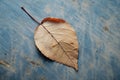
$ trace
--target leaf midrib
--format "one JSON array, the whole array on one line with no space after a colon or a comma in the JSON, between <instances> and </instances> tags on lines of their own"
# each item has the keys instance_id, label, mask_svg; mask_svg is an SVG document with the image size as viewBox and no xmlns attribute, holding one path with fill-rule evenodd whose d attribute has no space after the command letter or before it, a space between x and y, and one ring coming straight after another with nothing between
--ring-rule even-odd
<instances>
[{"instance_id":1,"label":"leaf midrib","mask_svg":"<svg viewBox=\"0 0 120 80\"><path fill-rule=\"evenodd\" d=\"M52 35L51 36L57 43L61 48L63 51L67 56L73 64L75 68L75 65L73 61L72 61L67 53L62 46L52 34L47 28L46 30L46 27L41 24L41 25L48 33L48 34Z\"/></svg>"}]
</instances>

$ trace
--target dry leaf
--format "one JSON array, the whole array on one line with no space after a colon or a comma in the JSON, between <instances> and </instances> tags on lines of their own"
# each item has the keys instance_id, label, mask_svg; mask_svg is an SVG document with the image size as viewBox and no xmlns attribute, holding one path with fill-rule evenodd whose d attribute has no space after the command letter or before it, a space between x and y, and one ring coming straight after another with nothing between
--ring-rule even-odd
<instances>
[{"instance_id":1,"label":"dry leaf","mask_svg":"<svg viewBox=\"0 0 120 80\"><path fill-rule=\"evenodd\" d=\"M78 43L76 34L74 30L71 26L71 25L67 23L67 22L62 19L56 18L50 18L50 17L43 19L41 23L40 23L34 18L22 7L20 8L27 14L29 14L27 15L37 23L40 25L36 28L34 35L34 37L35 43L37 47L42 53L42 54L52 60L56 60L55 61L66 65L74 68L77 70L78 70Z\"/></svg>"},{"instance_id":2,"label":"dry leaf","mask_svg":"<svg viewBox=\"0 0 120 80\"><path fill-rule=\"evenodd\" d=\"M50 18L46 18L40 23L42 24L38 26L35 31L34 37L35 43L37 47L42 53L45 56L52 60L56 60L55 61L66 65L74 68L77 70L78 70L78 43L76 34L74 30L71 26L70 24L69 24L65 21L61 19L56 18L52 18L48 17Z\"/></svg>"}]
</instances>

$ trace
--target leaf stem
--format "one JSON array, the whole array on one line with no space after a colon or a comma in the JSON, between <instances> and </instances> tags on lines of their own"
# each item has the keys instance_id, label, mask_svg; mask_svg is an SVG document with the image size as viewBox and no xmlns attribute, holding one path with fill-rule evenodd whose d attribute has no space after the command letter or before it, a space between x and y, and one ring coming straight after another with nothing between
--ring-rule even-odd
<instances>
[{"instance_id":1,"label":"leaf stem","mask_svg":"<svg viewBox=\"0 0 120 80\"><path fill-rule=\"evenodd\" d=\"M29 12L28 14L28 11L23 7L20 8L34 21L43 27L48 33L49 34L50 34L53 39L54 39L64 52L71 61L73 64L75 66L74 62L73 62L67 53L63 48L62 46L51 33L51 32L48 31L50 30L46 30L48 29L39 22L32 16L31 16ZM75 68L75 69L76 69L77 68Z\"/></svg>"},{"instance_id":2,"label":"leaf stem","mask_svg":"<svg viewBox=\"0 0 120 80\"><path fill-rule=\"evenodd\" d=\"M23 7L21 7L22 10L34 21L39 24L41 24L41 23L37 21L34 17L29 14L31 13L27 13L29 12Z\"/></svg>"}]
</instances>

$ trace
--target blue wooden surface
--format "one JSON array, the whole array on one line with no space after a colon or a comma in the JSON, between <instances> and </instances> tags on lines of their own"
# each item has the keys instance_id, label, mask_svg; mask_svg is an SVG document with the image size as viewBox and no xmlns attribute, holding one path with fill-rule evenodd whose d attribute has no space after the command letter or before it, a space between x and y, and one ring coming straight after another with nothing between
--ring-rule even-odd
<instances>
[{"instance_id":1,"label":"blue wooden surface","mask_svg":"<svg viewBox=\"0 0 120 80\"><path fill-rule=\"evenodd\" d=\"M3 61L7 63L5 64L9 64L9 67L2 64L0 64L0 80L120 80L120 0L0 0L0 61ZM36 49L33 38L35 29L38 25L27 16L19 7L24 6L34 17L40 21L44 18L49 16L62 18L64 19L71 24L76 31L80 47L79 50L79 71L77 72L73 69L64 65L51 61L46 58Z\"/></svg>"}]
</instances>

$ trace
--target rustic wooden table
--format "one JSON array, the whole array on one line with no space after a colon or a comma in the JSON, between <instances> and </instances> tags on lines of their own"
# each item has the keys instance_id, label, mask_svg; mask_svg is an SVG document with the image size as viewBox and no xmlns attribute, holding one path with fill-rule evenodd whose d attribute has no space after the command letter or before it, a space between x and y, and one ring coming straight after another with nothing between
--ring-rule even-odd
<instances>
[{"instance_id":1,"label":"rustic wooden table","mask_svg":"<svg viewBox=\"0 0 120 80\"><path fill-rule=\"evenodd\" d=\"M120 0L0 0L0 80L120 80ZM65 20L71 24L76 31L80 47L79 50L79 71L77 72L73 69L64 65L57 63L46 58L36 49L33 38L35 29L38 25L33 21L21 10L20 6L24 6L36 19L40 21L44 18L49 16L61 18L65 19Z\"/></svg>"}]
</instances>

